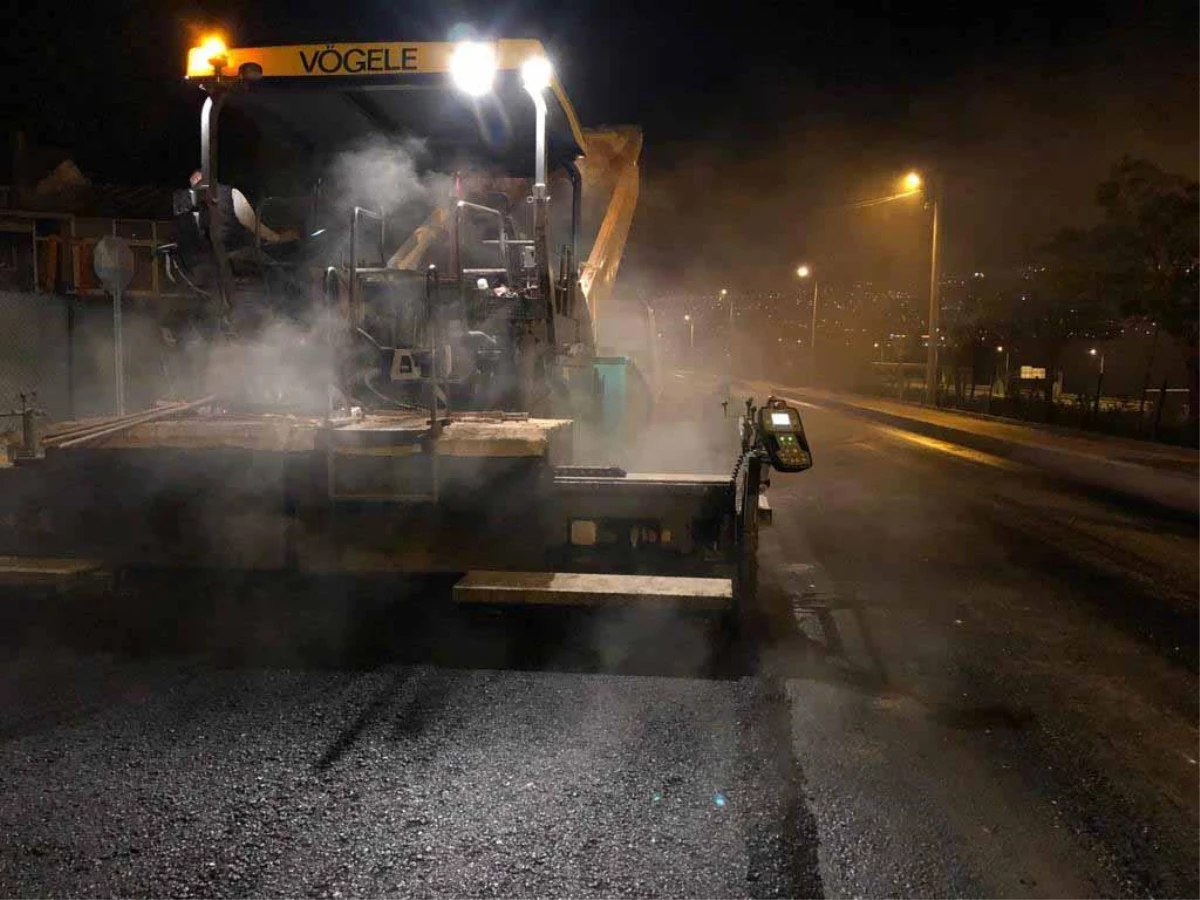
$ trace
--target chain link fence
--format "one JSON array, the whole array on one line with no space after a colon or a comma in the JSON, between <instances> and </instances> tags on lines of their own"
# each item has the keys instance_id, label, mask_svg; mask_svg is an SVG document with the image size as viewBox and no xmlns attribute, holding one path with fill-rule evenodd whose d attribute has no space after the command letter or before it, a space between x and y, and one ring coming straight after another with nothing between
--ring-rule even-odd
<instances>
[{"instance_id":1,"label":"chain link fence","mask_svg":"<svg viewBox=\"0 0 1200 900\"><path fill-rule=\"evenodd\" d=\"M68 298L51 294L0 291L0 414L21 409L21 393L28 395L36 392L36 404L54 419L68 418L70 410ZM5 419L0 422L1 430L19 429L19 420Z\"/></svg>"},{"instance_id":2,"label":"chain link fence","mask_svg":"<svg viewBox=\"0 0 1200 900\"><path fill-rule=\"evenodd\" d=\"M0 414L21 409L21 394L36 395L36 406L44 412L44 422L115 414L112 302L110 298L65 296L56 294L0 291ZM171 393L172 383L165 365L166 346L154 317L134 303L124 304L123 331L127 408L133 410L146 407ZM0 433L19 429L19 420L1 419Z\"/></svg>"}]
</instances>

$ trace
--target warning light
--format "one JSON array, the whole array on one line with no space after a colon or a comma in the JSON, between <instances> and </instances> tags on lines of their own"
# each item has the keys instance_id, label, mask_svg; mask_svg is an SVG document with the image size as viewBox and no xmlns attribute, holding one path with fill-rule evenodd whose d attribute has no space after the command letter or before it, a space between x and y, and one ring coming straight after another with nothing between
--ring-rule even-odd
<instances>
[{"instance_id":1,"label":"warning light","mask_svg":"<svg viewBox=\"0 0 1200 900\"><path fill-rule=\"evenodd\" d=\"M208 37L198 46L191 48L188 53L187 70L187 77L204 77L216 73L218 69L225 66L227 62L227 47L221 36L213 35Z\"/></svg>"}]
</instances>

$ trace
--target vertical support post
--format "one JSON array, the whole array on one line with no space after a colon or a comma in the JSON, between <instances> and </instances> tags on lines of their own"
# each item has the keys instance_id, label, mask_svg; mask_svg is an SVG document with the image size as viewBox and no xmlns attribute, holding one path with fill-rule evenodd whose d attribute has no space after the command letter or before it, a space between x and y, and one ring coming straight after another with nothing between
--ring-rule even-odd
<instances>
[{"instance_id":1,"label":"vertical support post","mask_svg":"<svg viewBox=\"0 0 1200 900\"><path fill-rule=\"evenodd\" d=\"M125 413L125 394L122 309L123 303L123 289L118 281L113 294L114 372L116 415L122 417Z\"/></svg>"},{"instance_id":2,"label":"vertical support post","mask_svg":"<svg viewBox=\"0 0 1200 900\"><path fill-rule=\"evenodd\" d=\"M440 387L438 351L441 337L440 332L440 282L436 265L430 265L427 271L426 282L427 321L429 325L430 341L430 427L431 435L435 440L441 434L440 405L448 405ZM436 467L436 452L434 452L434 464ZM436 490L436 471L435 473L435 492Z\"/></svg>"},{"instance_id":3,"label":"vertical support post","mask_svg":"<svg viewBox=\"0 0 1200 900\"><path fill-rule=\"evenodd\" d=\"M1168 377L1164 376L1156 403L1152 434L1154 439L1157 440L1159 436L1165 401L1165 397L1168 387Z\"/></svg>"},{"instance_id":4,"label":"vertical support post","mask_svg":"<svg viewBox=\"0 0 1200 900\"><path fill-rule=\"evenodd\" d=\"M352 327L358 324L358 295L357 272L358 257L357 240L357 228L359 208L357 206L352 210L349 243L349 257L348 261L349 283L349 319Z\"/></svg>"},{"instance_id":5,"label":"vertical support post","mask_svg":"<svg viewBox=\"0 0 1200 900\"><path fill-rule=\"evenodd\" d=\"M30 458L39 459L43 457L40 432L37 421L36 392L28 396L22 392L20 396L22 406L21 413L23 454Z\"/></svg>"},{"instance_id":6,"label":"vertical support post","mask_svg":"<svg viewBox=\"0 0 1200 900\"><path fill-rule=\"evenodd\" d=\"M939 345L940 309L938 292L939 270L939 200L934 186L932 197L932 225L929 315L929 340L926 367L926 385L925 400L928 405L936 406L937 398L938 353Z\"/></svg>"},{"instance_id":7,"label":"vertical support post","mask_svg":"<svg viewBox=\"0 0 1200 900\"><path fill-rule=\"evenodd\" d=\"M73 214L70 219L71 273L72 282L71 286L77 295L82 287L82 266L80 249L77 239L76 218Z\"/></svg>"},{"instance_id":8,"label":"vertical support post","mask_svg":"<svg viewBox=\"0 0 1200 900\"><path fill-rule=\"evenodd\" d=\"M158 248L157 227L157 222L151 221L151 268L152 282L151 289L157 303L159 300L160 283L159 268L160 260L159 255L154 251Z\"/></svg>"},{"instance_id":9,"label":"vertical support post","mask_svg":"<svg viewBox=\"0 0 1200 900\"><path fill-rule=\"evenodd\" d=\"M752 449L743 456L746 473L741 498L741 508L736 527L736 545L737 559L734 598L734 614L739 617L745 612L747 601L752 602L757 593L758 577L758 496L761 489L763 462L757 451Z\"/></svg>"},{"instance_id":10,"label":"vertical support post","mask_svg":"<svg viewBox=\"0 0 1200 900\"><path fill-rule=\"evenodd\" d=\"M41 289L39 275L37 237L37 222L34 220L30 222L31 246L31 254L33 285L33 293L41 293Z\"/></svg>"},{"instance_id":11,"label":"vertical support post","mask_svg":"<svg viewBox=\"0 0 1200 900\"><path fill-rule=\"evenodd\" d=\"M208 209L209 237L218 264L219 288L224 314L232 310L233 292L232 272L225 247L221 239L225 229L219 201L218 176L219 134L218 121L225 94L216 88L210 87L201 112L201 164L203 200Z\"/></svg>"},{"instance_id":12,"label":"vertical support post","mask_svg":"<svg viewBox=\"0 0 1200 900\"><path fill-rule=\"evenodd\" d=\"M728 298L729 308L728 343L729 367L729 375L731 379L733 375L734 332L735 326L735 321L734 298L726 294Z\"/></svg>"},{"instance_id":13,"label":"vertical support post","mask_svg":"<svg viewBox=\"0 0 1200 900\"><path fill-rule=\"evenodd\" d=\"M814 277L813 286L812 317L811 318L811 334L810 345L814 352L815 359L815 352L817 328L818 304L818 283Z\"/></svg>"},{"instance_id":14,"label":"vertical support post","mask_svg":"<svg viewBox=\"0 0 1200 900\"><path fill-rule=\"evenodd\" d=\"M1144 431L1145 423L1145 411L1146 395L1150 388L1150 382L1152 371L1154 365L1161 326L1155 322L1155 330L1150 350L1147 356L1146 364L1139 403L1139 432Z\"/></svg>"},{"instance_id":15,"label":"vertical support post","mask_svg":"<svg viewBox=\"0 0 1200 900\"><path fill-rule=\"evenodd\" d=\"M333 415L334 409L334 392L339 380L337 357L338 336L335 325L339 320L338 311L340 286L337 270L331 266L324 271L323 288L325 304L322 326L325 332L329 371L333 381L327 392L326 426Z\"/></svg>"},{"instance_id":16,"label":"vertical support post","mask_svg":"<svg viewBox=\"0 0 1200 900\"><path fill-rule=\"evenodd\" d=\"M572 185L571 236L570 242L572 263L578 259L578 234L580 225L582 180L577 166L572 162L567 164L566 169ZM572 271L570 275L572 282L578 277L578 272Z\"/></svg>"},{"instance_id":17,"label":"vertical support post","mask_svg":"<svg viewBox=\"0 0 1200 900\"><path fill-rule=\"evenodd\" d=\"M219 112L217 95L210 93L206 98L202 107L201 116L201 165L202 183L200 187L206 188L215 184L217 157L217 140L216 119Z\"/></svg>"},{"instance_id":18,"label":"vertical support post","mask_svg":"<svg viewBox=\"0 0 1200 900\"><path fill-rule=\"evenodd\" d=\"M463 200L461 173L456 172L454 178L454 189L453 193L454 209L454 215L452 221L451 266L454 276L461 286L463 279L461 257L461 208L458 201Z\"/></svg>"},{"instance_id":19,"label":"vertical support post","mask_svg":"<svg viewBox=\"0 0 1200 900\"><path fill-rule=\"evenodd\" d=\"M66 328L67 336L66 359L66 368L68 407L69 415L73 420L76 416L75 389L75 327L76 323L75 296L68 295L64 298L66 306Z\"/></svg>"},{"instance_id":20,"label":"vertical support post","mask_svg":"<svg viewBox=\"0 0 1200 900\"><path fill-rule=\"evenodd\" d=\"M554 283L549 270L549 260L547 226L549 196L546 180L546 131L547 109L544 97L540 92L530 91L535 107L536 116L535 161L535 183L533 189L535 257L538 272L539 286L545 303L547 338L551 354L557 352L557 341L555 323Z\"/></svg>"},{"instance_id":21,"label":"vertical support post","mask_svg":"<svg viewBox=\"0 0 1200 900\"><path fill-rule=\"evenodd\" d=\"M535 184L534 188L535 196L545 196L546 190L546 128L547 108L543 97L540 92L532 93L534 99L536 116L535 123Z\"/></svg>"},{"instance_id":22,"label":"vertical support post","mask_svg":"<svg viewBox=\"0 0 1200 900\"><path fill-rule=\"evenodd\" d=\"M578 268L578 235L580 223L582 178L574 162L568 162L565 167L571 183L572 193L571 219L569 249L569 262L566 280L567 299L565 305L567 314L574 318L577 314L578 301L577 297L579 273ZM588 331L593 328L590 320L587 324Z\"/></svg>"}]
</instances>

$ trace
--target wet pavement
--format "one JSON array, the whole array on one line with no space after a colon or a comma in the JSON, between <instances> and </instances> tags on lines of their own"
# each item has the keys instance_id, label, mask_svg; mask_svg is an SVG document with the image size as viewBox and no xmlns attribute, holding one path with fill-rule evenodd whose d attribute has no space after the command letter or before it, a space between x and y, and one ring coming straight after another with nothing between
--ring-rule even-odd
<instances>
[{"instance_id":1,"label":"wet pavement","mask_svg":"<svg viewBox=\"0 0 1200 900\"><path fill-rule=\"evenodd\" d=\"M764 533L762 604L743 640L730 646L712 621L627 614L465 612L441 605L445 585L421 583L398 597L391 586L142 584L119 598L54 602L9 596L0 681L0 893L6 895L819 896L1197 896L1197 526L1109 506L1021 465L814 406L803 410L817 466L803 475L773 477L774 524Z\"/></svg>"},{"instance_id":2,"label":"wet pavement","mask_svg":"<svg viewBox=\"0 0 1200 900\"><path fill-rule=\"evenodd\" d=\"M1106 505L1016 463L822 409L817 404L804 409L817 467L807 476L776 480L774 543L766 545L811 653L781 652L793 718L793 746L817 823L822 884L828 895L1092 896L1127 895L1195 896L1197 892L1197 546L1195 521L1154 519Z\"/></svg>"}]
</instances>

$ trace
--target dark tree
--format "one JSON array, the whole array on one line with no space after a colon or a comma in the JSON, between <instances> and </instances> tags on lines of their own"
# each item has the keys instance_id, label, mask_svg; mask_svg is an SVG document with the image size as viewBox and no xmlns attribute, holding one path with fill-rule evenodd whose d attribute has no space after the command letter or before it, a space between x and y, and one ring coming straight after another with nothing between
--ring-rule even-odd
<instances>
[{"instance_id":1,"label":"dark tree","mask_svg":"<svg viewBox=\"0 0 1200 900\"><path fill-rule=\"evenodd\" d=\"M1126 157L1115 165L1108 179L1098 187L1097 199L1104 212L1104 220L1094 231L1094 243L1102 261L1103 288L1124 314L1148 317L1183 346L1188 375L1190 417L1196 423L1199 387L1198 380L1198 275L1200 271L1200 211L1197 182L1165 172L1150 162Z\"/></svg>"},{"instance_id":2,"label":"dark tree","mask_svg":"<svg viewBox=\"0 0 1200 900\"><path fill-rule=\"evenodd\" d=\"M1070 340L1080 337L1104 337L1115 331L1120 313L1112 292L1106 286L1105 261L1094 230L1063 228L1040 250L1038 265L1021 296L1011 304L1015 314L1009 330L1017 337L1033 337L1042 341L1048 354L1046 398L1052 413L1052 389L1065 347Z\"/></svg>"}]
</instances>

